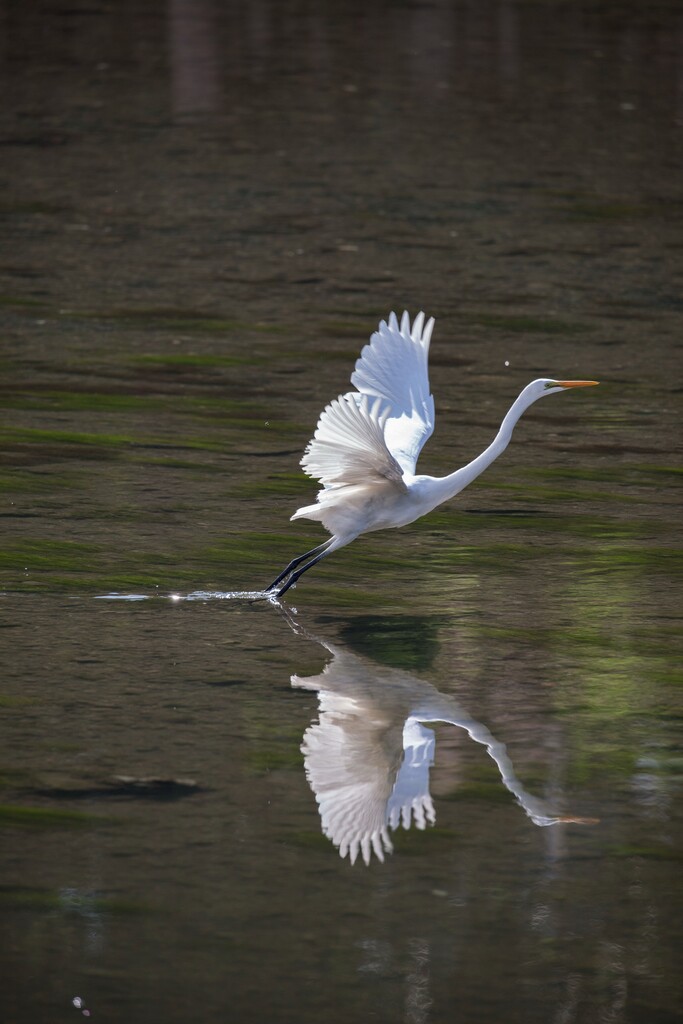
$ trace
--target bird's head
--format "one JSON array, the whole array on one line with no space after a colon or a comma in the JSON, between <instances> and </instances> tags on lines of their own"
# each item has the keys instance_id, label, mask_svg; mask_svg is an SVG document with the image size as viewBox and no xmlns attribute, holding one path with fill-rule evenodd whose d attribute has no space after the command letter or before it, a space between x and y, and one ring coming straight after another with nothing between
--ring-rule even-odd
<instances>
[{"instance_id":1,"label":"bird's head","mask_svg":"<svg viewBox=\"0 0 683 1024\"><path fill-rule=\"evenodd\" d=\"M529 398L533 400L552 394L574 388L582 387L595 386L600 382L588 380L568 380L560 381L546 378L542 378L531 382L525 390L529 393Z\"/></svg>"}]
</instances>

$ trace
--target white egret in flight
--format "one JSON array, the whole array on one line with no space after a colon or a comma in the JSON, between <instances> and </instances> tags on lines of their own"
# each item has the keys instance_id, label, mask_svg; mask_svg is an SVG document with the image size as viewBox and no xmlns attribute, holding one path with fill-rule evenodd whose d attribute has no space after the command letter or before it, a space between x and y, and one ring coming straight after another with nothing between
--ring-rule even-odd
<instances>
[{"instance_id":1,"label":"white egret in flight","mask_svg":"<svg viewBox=\"0 0 683 1024\"><path fill-rule=\"evenodd\" d=\"M526 386L511 406L491 444L471 462L443 478L415 473L419 453L434 429L435 413L428 377L428 353L434 318L426 320L421 311L411 325L408 313L404 311L400 324L394 312L379 327L362 351L350 380L357 390L338 397L325 408L300 463L307 474L323 483L315 504L299 508L290 519L306 518L320 521L332 536L320 545L293 559L266 590L282 596L304 573L323 558L367 532L407 525L459 493L491 464L507 447L518 419L537 399L572 388L596 385L596 381L537 379Z\"/></svg>"}]
</instances>

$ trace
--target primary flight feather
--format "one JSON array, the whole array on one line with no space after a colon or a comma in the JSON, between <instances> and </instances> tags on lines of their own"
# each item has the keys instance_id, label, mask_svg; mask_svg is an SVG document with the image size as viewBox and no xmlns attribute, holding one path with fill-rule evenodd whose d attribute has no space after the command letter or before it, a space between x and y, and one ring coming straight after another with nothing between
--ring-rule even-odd
<instances>
[{"instance_id":1,"label":"primary flight feather","mask_svg":"<svg viewBox=\"0 0 683 1024\"><path fill-rule=\"evenodd\" d=\"M399 322L394 312L377 330L362 351L350 380L356 390L338 397L325 408L301 461L304 471L322 483L316 503L298 509L291 518L307 518L320 521L331 535L324 543L292 560L266 590L281 596L314 564L363 533L408 524L454 496L472 481L507 447L516 423L524 411L539 398L571 388L596 385L597 381L559 381L543 378L527 385L509 409L493 442L474 461L442 478L416 474L418 454L434 429L435 415L428 374L428 352L434 321L419 313L412 324L406 311Z\"/></svg>"}]
</instances>

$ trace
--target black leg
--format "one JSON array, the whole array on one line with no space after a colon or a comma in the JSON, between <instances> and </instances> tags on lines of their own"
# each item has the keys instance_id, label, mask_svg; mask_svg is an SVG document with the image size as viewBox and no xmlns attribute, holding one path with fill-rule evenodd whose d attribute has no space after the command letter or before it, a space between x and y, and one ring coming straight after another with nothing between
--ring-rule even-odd
<instances>
[{"instance_id":1,"label":"black leg","mask_svg":"<svg viewBox=\"0 0 683 1024\"><path fill-rule=\"evenodd\" d=\"M292 574L282 588L277 592L277 598L282 597L287 590L309 569L331 552L324 550L323 551L306 564Z\"/></svg>"},{"instance_id":2,"label":"black leg","mask_svg":"<svg viewBox=\"0 0 683 1024\"><path fill-rule=\"evenodd\" d=\"M265 592L271 591L280 583L302 562L312 556L317 555L325 550L331 543L333 538L329 538L324 543L293 559L287 566L265 590ZM284 591L280 591L282 594Z\"/></svg>"}]
</instances>

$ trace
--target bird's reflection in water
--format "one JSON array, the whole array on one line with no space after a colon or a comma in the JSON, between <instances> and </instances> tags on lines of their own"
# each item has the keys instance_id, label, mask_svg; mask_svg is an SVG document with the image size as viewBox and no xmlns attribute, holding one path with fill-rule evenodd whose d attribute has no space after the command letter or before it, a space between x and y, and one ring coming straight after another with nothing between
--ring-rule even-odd
<instances>
[{"instance_id":1,"label":"bird's reflection in water","mask_svg":"<svg viewBox=\"0 0 683 1024\"><path fill-rule=\"evenodd\" d=\"M544 800L529 793L517 776L504 744L498 741L484 725L471 717L453 698L438 691L433 685L406 671L386 667L313 635L287 616L293 629L322 645L333 656L320 674L307 677L291 676L292 687L318 692L319 719L306 730L302 746L307 778L318 803L323 833L334 843L342 857L348 856L353 864L359 855L369 865L373 852L381 862L393 849L389 829L416 827L421 830L436 820L429 788L430 769L434 761L436 733L424 723L447 723L465 730L472 740L483 745L497 767L504 785L536 826L549 826L564 822L593 825L595 819L555 815Z\"/></svg>"}]
</instances>

